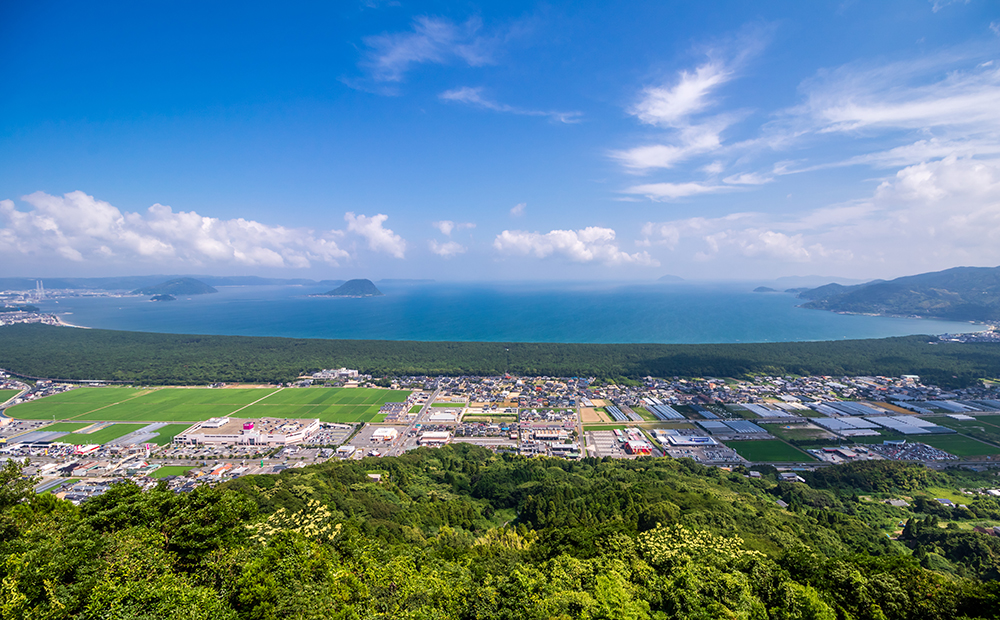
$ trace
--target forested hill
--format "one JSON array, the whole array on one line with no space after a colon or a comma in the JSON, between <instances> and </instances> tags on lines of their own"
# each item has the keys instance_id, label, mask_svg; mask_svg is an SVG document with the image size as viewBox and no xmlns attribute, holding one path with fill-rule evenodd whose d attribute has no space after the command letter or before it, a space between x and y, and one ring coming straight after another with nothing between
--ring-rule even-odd
<instances>
[{"instance_id":1,"label":"forested hill","mask_svg":"<svg viewBox=\"0 0 1000 620\"><path fill-rule=\"evenodd\" d=\"M0 476L0 580L2 618L184 618L189 620L368 619L564 619L927 620L1000 617L1000 589L996 581L1000 539L938 525L1000 517L1000 501L985 496L947 514L910 517L901 541L890 540L877 526L903 518L903 512L871 498L883 490L923 498L931 484L983 485L988 475L935 473L916 465L881 462L850 468L845 477L874 488L864 499L835 476L822 481L831 490L775 481L772 472L759 479L671 459L584 461L496 456L481 447L459 446L414 451L401 457L329 463L177 494L162 488L146 492L125 483L77 508L50 495L34 495L11 463Z\"/></svg>"},{"instance_id":2,"label":"forested hill","mask_svg":"<svg viewBox=\"0 0 1000 620\"><path fill-rule=\"evenodd\" d=\"M798 297L811 300L802 307L843 312L890 315L935 317L953 320L1000 321L1000 268L959 267L942 271L898 278L890 281L878 281L852 286L833 284L801 292Z\"/></svg>"},{"instance_id":3,"label":"forested hill","mask_svg":"<svg viewBox=\"0 0 1000 620\"><path fill-rule=\"evenodd\" d=\"M217 293L218 290L199 280L185 277L163 282L159 284L138 289L132 292L135 294L152 295L199 295L204 294Z\"/></svg>"},{"instance_id":4,"label":"forested hill","mask_svg":"<svg viewBox=\"0 0 1000 620\"><path fill-rule=\"evenodd\" d=\"M1000 347L994 344L937 342L936 338L924 336L828 342L690 345L428 342L299 339L264 337L182 335L76 329L33 324L0 327L0 367L26 376L62 379L103 379L145 384L204 384L218 382L284 382L335 364L378 376L395 375L470 375L495 376L508 372L530 376L595 376L600 378L685 377L742 377L753 374L786 375L921 375L925 381L945 387L959 386L1000 374Z\"/></svg>"},{"instance_id":5,"label":"forested hill","mask_svg":"<svg viewBox=\"0 0 1000 620\"><path fill-rule=\"evenodd\" d=\"M353 279L348 281L337 288L322 294L326 296L343 297L363 297L382 296L383 294L369 279Z\"/></svg>"}]
</instances>

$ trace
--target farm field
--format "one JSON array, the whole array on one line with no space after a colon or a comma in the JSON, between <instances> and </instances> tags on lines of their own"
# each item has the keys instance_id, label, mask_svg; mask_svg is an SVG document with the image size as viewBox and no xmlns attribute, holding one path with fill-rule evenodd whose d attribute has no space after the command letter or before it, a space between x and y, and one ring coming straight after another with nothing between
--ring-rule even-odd
<instances>
[{"instance_id":1,"label":"farm field","mask_svg":"<svg viewBox=\"0 0 1000 620\"><path fill-rule=\"evenodd\" d=\"M1000 454L1000 448L962 435L934 435L930 436L922 436L914 440L934 447L959 457L968 456L980 456Z\"/></svg>"},{"instance_id":2,"label":"farm field","mask_svg":"<svg viewBox=\"0 0 1000 620\"><path fill-rule=\"evenodd\" d=\"M159 435L149 441L159 446L164 446L169 444L176 435L191 427L193 425L184 423L186 424L169 424L155 431Z\"/></svg>"},{"instance_id":3,"label":"farm field","mask_svg":"<svg viewBox=\"0 0 1000 620\"><path fill-rule=\"evenodd\" d=\"M2 389L0 392L0 404L11 398L15 396L18 392L18 390L12 390Z\"/></svg>"},{"instance_id":4,"label":"farm field","mask_svg":"<svg viewBox=\"0 0 1000 620\"><path fill-rule=\"evenodd\" d=\"M727 442L726 445L748 460L756 462L803 462L816 460L806 453L780 440L774 440L752 440Z\"/></svg>"},{"instance_id":5,"label":"farm field","mask_svg":"<svg viewBox=\"0 0 1000 620\"><path fill-rule=\"evenodd\" d=\"M768 424L764 426L769 432L778 437L787 440L812 440L835 439L836 435L814 425L801 423L793 424L778 424Z\"/></svg>"},{"instance_id":6,"label":"farm field","mask_svg":"<svg viewBox=\"0 0 1000 620\"><path fill-rule=\"evenodd\" d=\"M59 441L72 444L103 444L128 434L139 430L148 425L144 424L114 424L89 434L80 434L74 433L61 437Z\"/></svg>"},{"instance_id":7,"label":"farm field","mask_svg":"<svg viewBox=\"0 0 1000 620\"><path fill-rule=\"evenodd\" d=\"M155 470L150 476L152 478L162 478L170 476L182 475L194 467L189 466L164 466Z\"/></svg>"},{"instance_id":8,"label":"farm field","mask_svg":"<svg viewBox=\"0 0 1000 620\"><path fill-rule=\"evenodd\" d=\"M77 431L90 425L91 424L86 422L82 423L60 422L43 427L40 431L45 432L63 432L72 433Z\"/></svg>"},{"instance_id":9,"label":"farm field","mask_svg":"<svg viewBox=\"0 0 1000 620\"><path fill-rule=\"evenodd\" d=\"M151 390L141 390L122 388L80 388L13 407L6 412L14 418L95 421L194 422L230 415L245 417L318 418L326 422L370 422L384 402L405 400L411 392L383 389L303 388L281 390L274 388L211 389L205 388L166 388Z\"/></svg>"}]
</instances>

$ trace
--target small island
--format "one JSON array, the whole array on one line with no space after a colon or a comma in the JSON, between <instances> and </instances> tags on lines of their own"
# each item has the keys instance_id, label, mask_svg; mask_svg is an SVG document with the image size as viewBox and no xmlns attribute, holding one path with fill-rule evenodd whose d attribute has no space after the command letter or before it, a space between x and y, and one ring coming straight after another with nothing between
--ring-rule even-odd
<instances>
[{"instance_id":1,"label":"small island","mask_svg":"<svg viewBox=\"0 0 1000 620\"><path fill-rule=\"evenodd\" d=\"M320 295L323 296L346 297L368 297L383 296L383 293L375 286L373 282L367 279L354 279L346 282L337 288Z\"/></svg>"},{"instance_id":2,"label":"small island","mask_svg":"<svg viewBox=\"0 0 1000 620\"><path fill-rule=\"evenodd\" d=\"M150 301L158 302L169 301L175 301L177 298L169 294L159 294L151 297Z\"/></svg>"},{"instance_id":3,"label":"small island","mask_svg":"<svg viewBox=\"0 0 1000 620\"><path fill-rule=\"evenodd\" d=\"M764 286L759 286L752 291L758 293L775 293L780 292L773 288L768 287Z\"/></svg>"},{"instance_id":4,"label":"small island","mask_svg":"<svg viewBox=\"0 0 1000 620\"><path fill-rule=\"evenodd\" d=\"M132 294L149 295L195 295L217 293L217 289L196 279L187 277L183 277L161 283L156 285L134 290Z\"/></svg>"}]
</instances>

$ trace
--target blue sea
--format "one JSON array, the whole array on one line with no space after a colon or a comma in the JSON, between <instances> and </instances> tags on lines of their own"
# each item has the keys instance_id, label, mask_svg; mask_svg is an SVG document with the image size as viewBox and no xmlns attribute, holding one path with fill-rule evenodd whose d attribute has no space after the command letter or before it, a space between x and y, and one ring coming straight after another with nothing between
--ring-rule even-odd
<instances>
[{"instance_id":1,"label":"blue sea","mask_svg":"<svg viewBox=\"0 0 1000 620\"><path fill-rule=\"evenodd\" d=\"M378 284L385 297L367 298L310 297L329 287L276 286L220 287L220 293L182 298L172 302L151 302L146 298L74 298L42 301L44 311L58 313L67 323L94 328L169 333L296 337L300 338L459 341L616 343L710 343L833 340L974 331L976 326L961 322L846 315L795 307L803 301L787 293L755 293L745 284L643 284L613 285L605 283L472 283Z\"/></svg>"}]
</instances>

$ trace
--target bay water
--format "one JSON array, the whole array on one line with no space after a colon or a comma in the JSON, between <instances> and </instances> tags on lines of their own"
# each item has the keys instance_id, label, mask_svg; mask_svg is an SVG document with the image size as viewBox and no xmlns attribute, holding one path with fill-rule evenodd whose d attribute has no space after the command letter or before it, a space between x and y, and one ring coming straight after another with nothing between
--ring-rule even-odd
<instances>
[{"instance_id":1,"label":"bay water","mask_svg":"<svg viewBox=\"0 0 1000 620\"><path fill-rule=\"evenodd\" d=\"M219 287L220 293L179 298L172 302L151 302L145 297L100 297L45 300L39 304L44 311L56 313L70 324L95 328L168 333L298 337L302 338L455 341L619 343L709 343L832 340L975 331L976 327L967 323L920 319L845 315L796 307L803 301L788 293L755 293L745 284L673 284L533 283L479 283L377 284L386 296L369 298L314 297L329 287L277 286Z\"/></svg>"}]
</instances>

